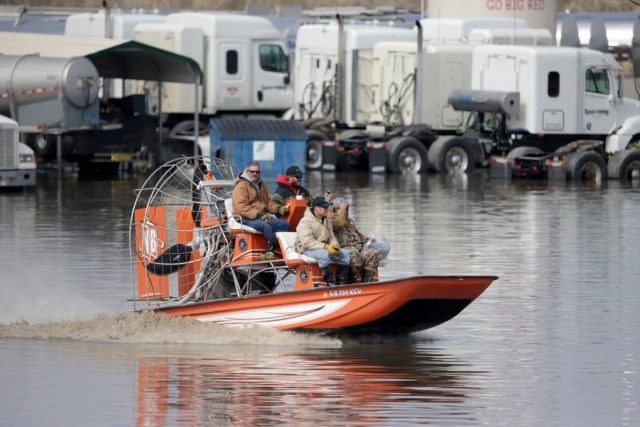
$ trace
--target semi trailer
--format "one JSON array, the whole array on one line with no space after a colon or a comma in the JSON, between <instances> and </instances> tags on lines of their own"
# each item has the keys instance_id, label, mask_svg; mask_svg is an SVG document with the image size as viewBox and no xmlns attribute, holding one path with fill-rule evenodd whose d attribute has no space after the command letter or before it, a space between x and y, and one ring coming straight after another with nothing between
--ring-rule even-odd
<instances>
[{"instance_id":1,"label":"semi trailer","mask_svg":"<svg viewBox=\"0 0 640 427\"><path fill-rule=\"evenodd\" d=\"M101 103L98 95L100 84L98 73L92 62L85 57L55 58L32 55L1 55L0 60L0 113L12 118L17 122L25 143L35 151L39 159L43 161L61 159L77 163L83 171L116 171L122 161L129 162L136 160L142 151L142 147L155 141L155 121L144 112L144 101L134 97Z\"/></svg>"}]
</instances>

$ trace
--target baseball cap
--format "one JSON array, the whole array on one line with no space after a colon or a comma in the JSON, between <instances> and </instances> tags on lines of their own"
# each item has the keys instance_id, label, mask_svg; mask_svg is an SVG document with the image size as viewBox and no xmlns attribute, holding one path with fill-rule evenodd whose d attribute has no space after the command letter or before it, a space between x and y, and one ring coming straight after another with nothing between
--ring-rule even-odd
<instances>
[{"instance_id":1,"label":"baseball cap","mask_svg":"<svg viewBox=\"0 0 640 427\"><path fill-rule=\"evenodd\" d=\"M332 205L329 203L331 202L327 201L324 197L317 197L315 198L314 198L312 203L312 207L320 207L327 208Z\"/></svg>"},{"instance_id":2,"label":"baseball cap","mask_svg":"<svg viewBox=\"0 0 640 427\"><path fill-rule=\"evenodd\" d=\"M288 168L286 172L286 176L294 176L300 178L302 177L303 173L299 167L297 166L292 166Z\"/></svg>"}]
</instances>

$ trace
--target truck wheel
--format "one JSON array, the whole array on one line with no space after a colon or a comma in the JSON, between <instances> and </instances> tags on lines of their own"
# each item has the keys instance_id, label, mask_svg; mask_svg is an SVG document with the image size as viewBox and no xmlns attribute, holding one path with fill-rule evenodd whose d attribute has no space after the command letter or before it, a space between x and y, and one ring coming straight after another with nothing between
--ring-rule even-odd
<instances>
[{"instance_id":1,"label":"truck wheel","mask_svg":"<svg viewBox=\"0 0 640 427\"><path fill-rule=\"evenodd\" d=\"M569 154L565 163L567 178L576 181L592 181L599 182L607 179L608 176L606 163L602 156L597 153L590 151L584 151L580 152L574 152Z\"/></svg>"},{"instance_id":2,"label":"truck wheel","mask_svg":"<svg viewBox=\"0 0 640 427\"><path fill-rule=\"evenodd\" d=\"M35 134L30 134L26 136L25 142L34 150L36 154L39 159L56 159L56 152L57 136L53 135L48 135L40 133Z\"/></svg>"},{"instance_id":3,"label":"truck wheel","mask_svg":"<svg viewBox=\"0 0 640 427\"><path fill-rule=\"evenodd\" d=\"M323 157L322 153L323 147L323 141L327 140L323 135L319 134L309 134L307 141L306 150L306 168L309 170L317 170L322 168L323 162Z\"/></svg>"},{"instance_id":4,"label":"truck wheel","mask_svg":"<svg viewBox=\"0 0 640 427\"><path fill-rule=\"evenodd\" d=\"M626 150L615 153L610 162L608 168L609 177L615 179L619 179L625 182L634 181L640 181L640 150Z\"/></svg>"},{"instance_id":5,"label":"truck wheel","mask_svg":"<svg viewBox=\"0 0 640 427\"><path fill-rule=\"evenodd\" d=\"M391 172L397 174L423 173L427 172L428 160L428 152L423 143L412 137L398 137L391 139L387 145L388 155L388 165Z\"/></svg>"},{"instance_id":6,"label":"truck wheel","mask_svg":"<svg viewBox=\"0 0 640 427\"><path fill-rule=\"evenodd\" d=\"M434 142L429 149L429 164L438 172L455 174L461 172L470 172L474 170L476 159L474 153L474 148L471 141L461 138L455 138L441 137Z\"/></svg>"}]
</instances>

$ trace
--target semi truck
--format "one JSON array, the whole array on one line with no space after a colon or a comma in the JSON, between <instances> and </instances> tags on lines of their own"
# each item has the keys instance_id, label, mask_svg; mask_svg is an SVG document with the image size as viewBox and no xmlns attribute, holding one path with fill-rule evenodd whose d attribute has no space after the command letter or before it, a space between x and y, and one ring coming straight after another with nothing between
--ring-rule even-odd
<instances>
[{"instance_id":1,"label":"semi truck","mask_svg":"<svg viewBox=\"0 0 640 427\"><path fill-rule=\"evenodd\" d=\"M608 178L627 180L640 179L640 102L623 96L622 89L622 70L612 55L591 49L563 47L483 46L474 49L473 56L471 91L455 91L449 98L455 110L473 112L464 135L449 137L440 144L448 150L454 150L461 165L491 161L492 175L506 177L525 175L577 180L604 180ZM444 168L443 161L448 155L432 148L429 153L430 159Z\"/></svg>"},{"instance_id":2,"label":"semi truck","mask_svg":"<svg viewBox=\"0 0 640 427\"><path fill-rule=\"evenodd\" d=\"M199 133L198 146L203 154L207 147L206 131L208 119L216 117L280 117L291 108L293 96L286 41L271 21L264 17L239 14L202 12L148 13L131 13L104 10L96 13L83 13L68 17L65 27L65 35L92 37L114 37L133 40L191 58L197 62L203 71L201 89L196 93L191 85L152 81L124 82L114 79L106 86L107 92L115 96L138 94L147 96L149 114L162 114L164 144L179 152L182 144L192 153L189 143ZM194 109L200 113L198 124L199 132L195 130Z\"/></svg>"},{"instance_id":3,"label":"semi truck","mask_svg":"<svg viewBox=\"0 0 640 427\"><path fill-rule=\"evenodd\" d=\"M34 186L36 182L36 160L33 150L19 140L19 131L17 122L7 117L0 115L0 188L13 188Z\"/></svg>"},{"instance_id":4,"label":"semi truck","mask_svg":"<svg viewBox=\"0 0 640 427\"><path fill-rule=\"evenodd\" d=\"M140 23L135 27L133 37L137 41L169 51L193 58L203 70L202 88L198 95L197 105L202 117L202 128L206 127L208 117L281 117L292 105L293 93L289 68L287 47L283 38L272 23L264 17L230 14L181 12L167 15L163 23ZM162 105L162 110L167 116L165 126L170 128L171 137L193 132L195 125L192 121L196 95L191 86L176 83L164 84L159 93L154 82L148 82L138 89L152 95L152 105Z\"/></svg>"},{"instance_id":5,"label":"semi truck","mask_svg":"<svg viewBox=\"0 0 640 427\"><path fill-rule=\"evenodd\" d=\"M525 21L516 19L425 19L418 22L417 31L368 25L345 25L339 17L333 25L310 25L299 28L296 45L295 88L295 117L304 121L309 134L307 167L311 169L362 168L375 172L418 173L427 172L429 148L439 135L455 133L464 124L464 114L454 111L448 104L448 95L451 89L470 86L471 77L469 72L473 47L478 43L509 43L552 44L548 30L527 30Z\"/></svg>"}]
</instances>

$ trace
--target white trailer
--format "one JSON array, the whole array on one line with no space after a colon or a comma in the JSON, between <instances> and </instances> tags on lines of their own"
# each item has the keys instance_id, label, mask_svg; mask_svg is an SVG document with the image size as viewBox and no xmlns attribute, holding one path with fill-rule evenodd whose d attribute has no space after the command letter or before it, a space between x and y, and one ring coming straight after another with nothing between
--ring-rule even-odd
<instances>
[{"instance_id":1,"label":"white trailer","mask_svg":"<svg viewBox=\"0 0 640 427\"><path fill-rule=\"evenodd\" d=\"M159 23L164 22L166 15L155 13L129 13L118 10L106 12L104 9L96 12L92 12L73 14L68 17L65 22L64 35L68 36L83 37L132 39L135 26L141 23Z\"/></svg>"},{"instance_id":2,"label":"white trailer","mask_svg":"<svg viewBox=\"0 0 640 427\"><path fill-rule=\"evenodd\" d=\"M370 123L378 95L372 86L372 78L374 71L373 51L374 45L382 40L395 41L415 41L415 35L411 30L404 28L356 24L342 25L340 21L327 24L316 24L306 25L298 29L295 58L295 104L294 117L301 120L333 118L349 127L363 126Z\"/></svg>"},{"instance_id":3,"label":"white trailer","mask_svg":"<svg viewBox=\"0 0 640 427\"><path fill-rule=\"evenodd\" d=\"M428 155L442 168L446 168L447 151L454 150L463 163L471 164L487 160L493 154L502 154L493 162L510 166L508 175L546 173L553 169L552 175L578 180L585 179L603 180L607 177L624 179L637 178L640 170L640 151L635 149L640 138L640 102L623 97L621 86L622 72L612 55L589 49L561 47L481 46L473 50L472 91L460 91L450 98L456 109L477 112L478 121L466 135L434 143ZM491 107L491 100L496 93L517 95L517 108L509 112L503 106Z\"/></svg>"},{"instance_id":4,"label":"white trailer","mask_svg":"<svg viewBox=\"0 0 640 427\"><path fill-rule=\"evenodd\" d=\"M35 156L33 150L23 143L19 141L19 131L17 122L7 117L0 115L0 188L34 186L36 181L36 167Z\"/></svg>"}]
</instances>

